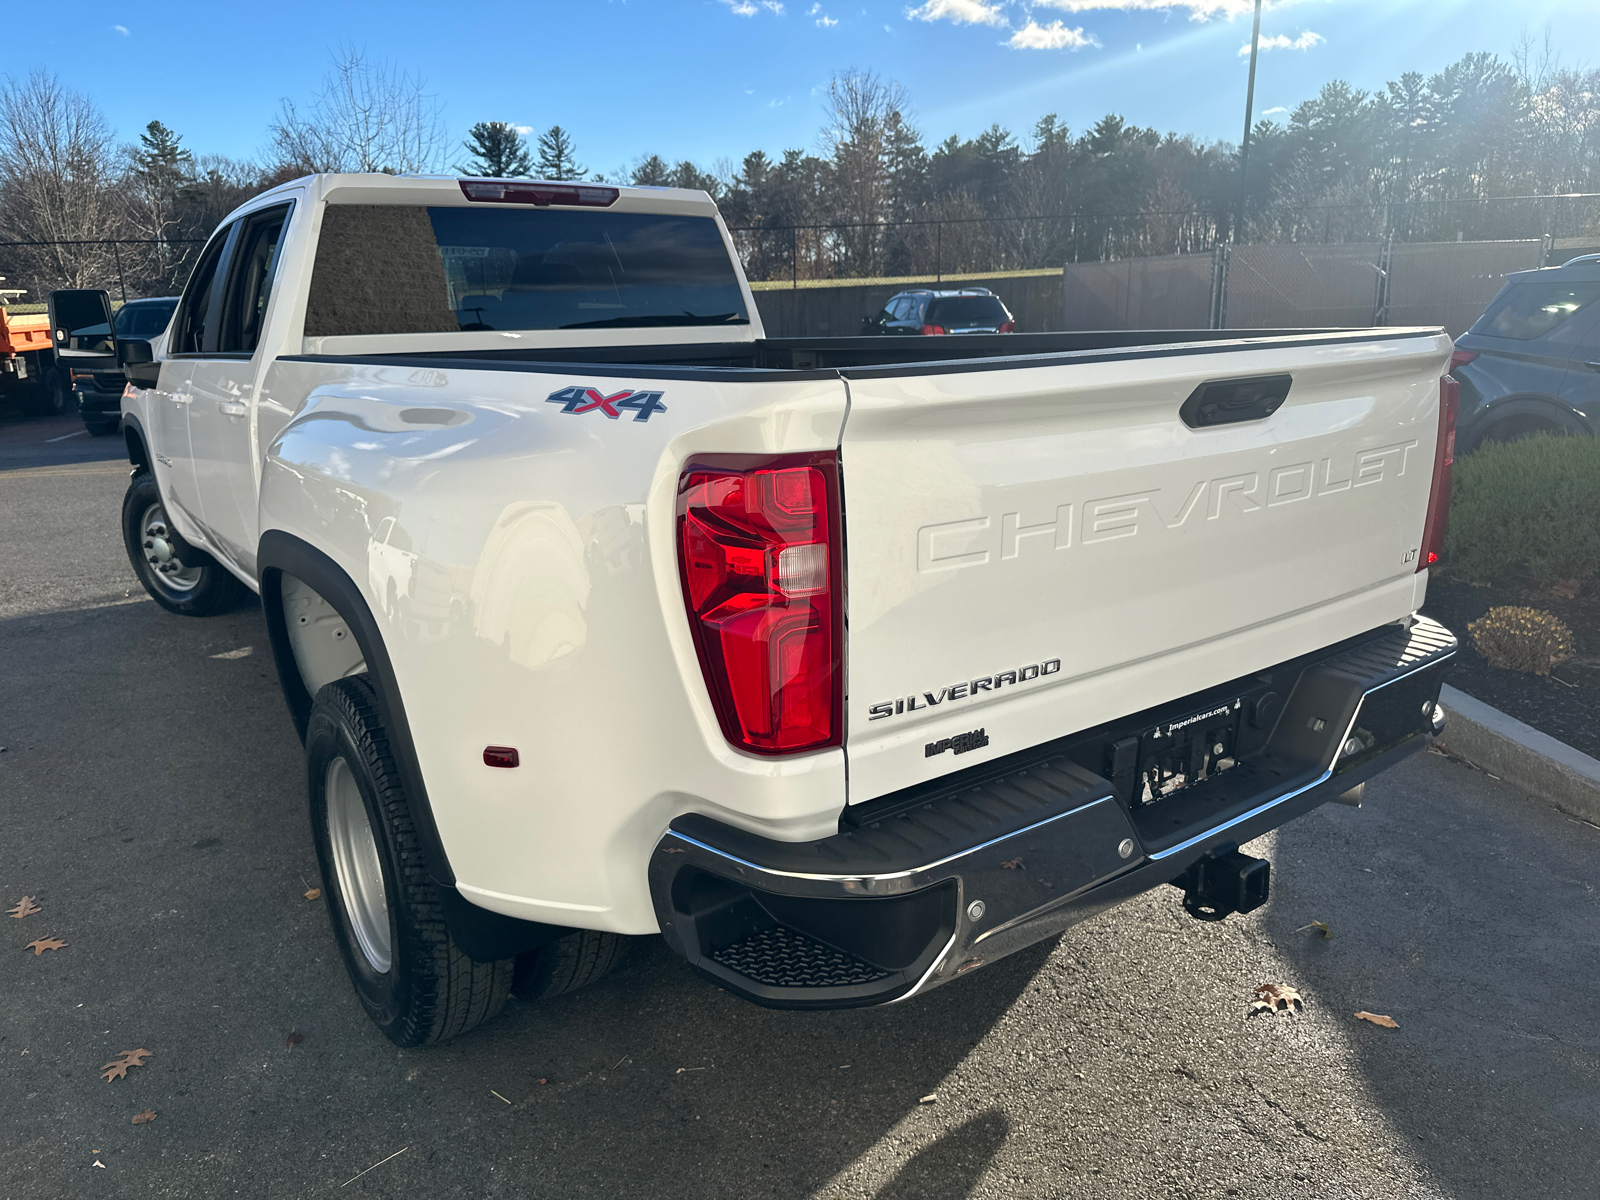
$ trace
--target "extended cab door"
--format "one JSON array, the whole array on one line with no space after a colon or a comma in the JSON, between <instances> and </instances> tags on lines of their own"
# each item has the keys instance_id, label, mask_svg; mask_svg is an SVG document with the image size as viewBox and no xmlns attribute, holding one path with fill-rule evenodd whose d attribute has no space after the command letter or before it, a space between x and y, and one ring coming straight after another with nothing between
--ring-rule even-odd
<instances>
[{"instance_id":1,"label":"extended cab door","mask_svg":"<svg viewBox=\"0 0 1600 1200\"><path fill-rule=\"evenodd\" d=\"M188 422L197 485L204 511L204 521L214 546L247 574L254 574L258 536L257 523L258 474L253 421L257 379L262 363L259 347L271 297L282 237L292 206L285 204L247 215L239 220L225 268L214 344L205 348L190 364Z\"/></svg>"}]
</instances>

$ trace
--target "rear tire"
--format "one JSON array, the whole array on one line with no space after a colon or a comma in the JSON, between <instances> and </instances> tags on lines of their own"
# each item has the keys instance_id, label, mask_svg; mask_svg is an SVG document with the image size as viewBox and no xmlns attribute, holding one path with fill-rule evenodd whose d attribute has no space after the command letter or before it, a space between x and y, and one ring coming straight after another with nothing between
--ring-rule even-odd
<instances>
[{"instance_id":1,"label":"rear tire","mask_svg":"<svg viewBox=\"0 0 1600 1200\"><path fill-rule=\"evenodd\" d=\"M513 994L524 1000L542 1000L562 995L588 985L612 970L625 955L629 939L613 933L589 930L575 930L552 942L518 957L512 985Z\"/></svg>"},{"instance_id":2,"label":"rear tire","mask_svg":"<svg viewBox=\"0 0 1600 1200\"><path fill-rule=\"evenodd\" d=\"M125 545L131 564L142 585L159 605L178 615L209 616L237 606L249 593L247 588L209 555L187 544L169 521L154 476L146 469L134 475L124 499L122 521Z\"/></svg>"},{"instance_id":3,"label":"rear tire","mask_svg":"<svg viewBox=\"0 0 1600 1200\"><path fill-rule=\"evenodd\" d=\"M352 676L326 685L315 696L307 727L306 742L312 830L335 939L364 1010L392 1042L405 1047L428 1045L466 1032L499 1013L510 993L515 959L478 963L465 956L451 937L378 709L377 695L367 676Z\"/></svg>"}]
</instances>

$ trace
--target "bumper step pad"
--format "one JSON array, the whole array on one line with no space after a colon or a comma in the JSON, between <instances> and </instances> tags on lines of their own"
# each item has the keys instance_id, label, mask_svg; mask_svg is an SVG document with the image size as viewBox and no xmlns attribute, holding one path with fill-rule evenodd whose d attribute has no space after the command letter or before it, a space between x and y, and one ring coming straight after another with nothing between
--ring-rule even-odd
<instances>
[{"instance_id":1,"label":"bumper step pad","mask_svg":"<svg viewBox=\"0 0 1600 1200\"><path fill-rule=\"evenodd\" d=\"M843 987L870 984L887 978L890 972L792 929L775 924L709 955L714 961L737 973L768 987L781 988Z\"/></svg>"}]
</instances>

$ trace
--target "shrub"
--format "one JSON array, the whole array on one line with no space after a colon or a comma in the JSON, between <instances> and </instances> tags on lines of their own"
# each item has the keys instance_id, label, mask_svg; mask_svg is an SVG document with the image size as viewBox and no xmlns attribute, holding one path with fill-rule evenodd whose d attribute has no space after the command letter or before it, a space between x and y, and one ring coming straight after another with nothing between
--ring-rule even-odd
<instances>
[{"instance_id":1,"label":"shrub","mask_svg":"<svg viewBox=\"0 0 1600 1200\"><path fill-rule=\"evenodd\" d=\"M1560 619L1545 611L1525 607L1498 606L1490 609L1482 618L1469 623L1468 630L1478 651L1492 667L1548 676L1553 667L1572 658L1574 654L1572 632Z\"/></svg>"},{"instance_id":2,"label":"shrub","mask_svg":"<svg viewBox=\"0 0 1600 1200\"><path fill-rule=\"evenodd\" d=\"M1544 587L1561 580L1590 578L1600 571L1600 437L1539 435L1508 443L1491 443L1456 461L1444 563L1445 573L1462 580L1490 583L1519 579Z\"/></svg>"}]
</instances>

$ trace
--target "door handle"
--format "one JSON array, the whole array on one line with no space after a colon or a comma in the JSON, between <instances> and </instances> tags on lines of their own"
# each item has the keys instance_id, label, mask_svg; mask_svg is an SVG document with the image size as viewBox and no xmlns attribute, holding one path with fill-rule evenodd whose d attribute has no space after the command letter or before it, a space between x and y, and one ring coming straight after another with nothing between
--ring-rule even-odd
<instances>
[{"instance_id":1,"label":"door handle","mask_svg":"<svg viewBox=\"0 0 1600 1200\"><path fill-rule=\"evenodd\" d=\"M1594 371L1600 372L1600 361L1588 361L1583 364L1587 368Z\"/></svg>"},{"instance_id":2,"label":"door handle","mask_svg":"<svg viewBox=\"0 0 1600 1200\"><path fill-rule=\"evenodd\" d=\"M231 417L241 417L247 415L248 407L244 402L228 400L220 400L217 405L220 412Z\"/></svg>"}]
</instances>

